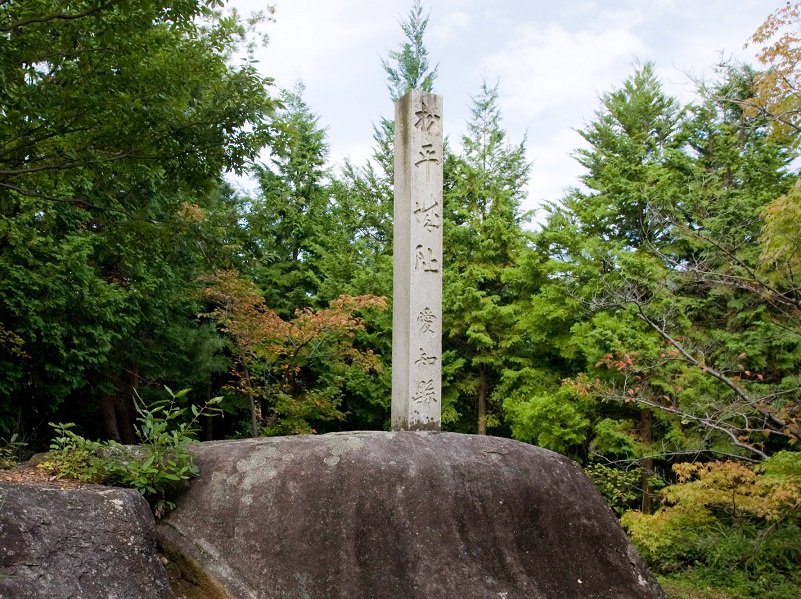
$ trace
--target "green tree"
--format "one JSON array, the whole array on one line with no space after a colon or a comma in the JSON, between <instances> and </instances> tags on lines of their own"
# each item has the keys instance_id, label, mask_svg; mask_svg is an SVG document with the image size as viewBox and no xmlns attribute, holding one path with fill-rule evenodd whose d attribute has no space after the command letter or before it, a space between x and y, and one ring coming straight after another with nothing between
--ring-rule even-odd
<instances>
[{"instance_id":1,"label":"green tree","mask_svg":"<svg viewBox=\"0 0 801 599\"><path fill-rule=\"evenodd\" d=\"M399 22L406 39L401 45L399 50L389 51L388 58L382 60L382 66L387 76L387 85L393 102L397 101L412 89L420 89L427 92L433 92L433 85L437 75L438 66L431 67L423 40L430 17L423 15L423 8L421 0L414 0L405 20ZM374 142L373 161L376 167L369 163L361 174L376 187L383 202L378 206L384 210L382 216L391 216L393 201L392 187L394 183L394 120L382 117L378 125L374 127ZM391 222L391 218L385 222Z\"/></svg>"},{"instance_id":2,"label":"green tree","mask_svg":"<svg viewBox=\"0 0 801 599\"><path fill-rule=\"evenodd\" d=\"M246 34L246 25L212 10L221 3L160 0L50 2L10 0L0 6L3 51L0 55L0 214L0 324L22 344L0 349L0 388L5 396L1 427L8 427L7 413L24 412L26 426L35 427L61 405L82 411L87 423L102 404L107 436L133 440L132 384L155 384L154 378L178 378L200 364L186 359L169 360L203 348L206 373L213 371L214 332L197 324L188 287L205 265L203 227L193 215L194 208L209 209L222 197L217 190L223 169L242 170L270 138L269 119L273 104L266 92L269 81L258 75L250 62L233 67L227 59Z\"/></svg>"},{"instance_id":3,"label":"green tree","mask_svg":"<svg viewBox=\"0 0 801 599\"><path fill-rule=\"evenodd\" d=\"M604 108L583 135L592 145L578 154L588 173L583 180L590 192L574 191L558 206L552 206L548 224L535 240L548 277L533 273L540 286L523 321L530 330L551 332L550 340L537 331L532 336L557 373L533 377L532 394L509 399L515 435L588 460L592 457L614 463L636 461L642 468L642 510L651 511L650 470L660 469L669 476L668 463L687 453L760 459L795 442L797 434L797 373L798 326L784 296L760 273L762 213L788 187L788 148L769 139L766 119L749 117L742 109L742 100L750 95L755 75L747 69L726 70L722 80L708 88L708 100L683 112L664 95L647 64L617 92L603 96Z\"/></svg>"},{"instance_id":4,"label":"green tree","mask_svg":"<svg viewBox=\"0 0 801 599\"><path fill-rule=\"evenodd\" d=\"M303 86L300 82L294 90L281 92L282 109L278 112L273 122L277 133L271 149L269 164L256 169L261 193L249 203L247 217L247 227L255 250L263 265L254 272L256 282L263 291L268 305L284 316L292 314L295 309L320 303L318 288L324 276L321 257L330 226L330 193L325 165L328 149L325 130L319 126L319 117L313 114L302 98Z\"/></svg>"},{"instance_id":5,"label":"green tree","mask_svg":"<svg viewBox=\"0 0 801 599\"><path fill-rule=\"evenodd\" d=\"M558 204L549 206L548 222L535 239L536 250L525 267L532 295L521 321L529 351L537 363L520 370L518 387L512 390L507 401L514 436L587 460L593 427L605 417L580 392L560 385L561 380L591 368L606 356L643 342L652 336L630 311L611 312L593 307L608 285L618 285L618 273L624 263L633 266L634 272L646 278L653 269L647 262L638 262L652 243L670 244L669 235L659 218L659 207L675 205L686 159L681 152L680 113L675 101L664 94L651 64L644 64L618 89L603 95L597 117L580 133L589 145L577 151L576 158L588 170L581 178L586 190L574 189ZM616 415L632 433L641 417L637 409L627 409ZM647 440L647 429L642 430L641 440ZM642 424L647 426L648 413L644 414ZM634 447L628 442L625 453Z\"/></svg>"},{"instance_id":6,"label":"green tree","mask_svg":"<svg viewBox=\"0 0 801 599\"><path fill-rule=\"evenodd\" d=\"M447 374L443 397L444 418L455 422L463 414L472 414L479 434L486 434L488 426L499 427L503 421L499 414L501 403L496 391L517 340L514 324L519 316L518 290L513 281L518 263L526 249L520 205L530 168L525 158L525 142L509 144L501 124L497 85L490 88L485 81L478 96L473 99L472 116L462 140L463 155L448 161L445 206L443 293L444 344L443 371Z\"/></svg>"},{"instance_id":7,"label":"green tree","mask_svg":"<svg viewBox=\"0 0 801 599\"><path fill-rule=\"evenodd\" d=\"M399 22L406 39L399 50L389 51L387 59L382 59L382 65L388 77L388 88L393 101L397 101L412 89L418 89L432 93L434 80L436 79L438 66L431 67L427 50L423 42L423 38L429 21L429 15L424 16L424 10L421 0L415 0L409 10L406 20Z\"/></svg>"}]
</instances>

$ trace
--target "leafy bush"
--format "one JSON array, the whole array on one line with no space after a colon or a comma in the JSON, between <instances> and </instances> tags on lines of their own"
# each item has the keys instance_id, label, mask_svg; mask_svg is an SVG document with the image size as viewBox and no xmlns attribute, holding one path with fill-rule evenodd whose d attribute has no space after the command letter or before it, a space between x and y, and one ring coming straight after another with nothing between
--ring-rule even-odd
<instances>
[{"instance_id":1,"label":"leafy bush","mask_svg":"<svg viewBox=\"0 0 801 599\"><path fill-rule=\"evenodd\" d=\"M100 442L88 440L73 431L74 423L49 424L56 432L48 457L40 466L62 478L134 488L147 499L157 518L176 506L171 499L190 479L199 473L191 454L190 445L197 442L197 422L200 416L219 413L218 404L222 398L211 399L202 407L191 405L191 419L182 421L187 414L187 408L179 406L179 401L190 389L185 389L176 393L167 388L169 398L146 407L139 401L135 404L139 415L136 430L142 444L134 447L123 446L113 441Z\"/></svg>"},{"instance_id":2,"label":"leafy bush","mask_svg":"<svg viewBox=\"0 0 801 599\"><path fill-rule=\"evenodd\" d=\"M792 599L801 596L801 457L798 452L781 452L756 468L733 461L674 465L679 482L662 490L664 504L653 516L630 510L620 520L649 565L662 575L667 586L708 589L736 599L751 597L775 599ZM693 596L677 592L676 596Z\"/></svg>"},{"instance_id":3,"label":"leafy bush","mask_svg":"<svg viewBox=\"0 0 801 599\"><path fill-rule=\"evenodd\" d=\"M599 490L618 517L628 510L632 509L641 504L642 500L642 468L636 467L624 469L607 466L597 462L592 462L584 468L586 474ZM661 489L665 483L658 475L651 475L648 480L651 491Z\"/></svg>"}]
</instances>

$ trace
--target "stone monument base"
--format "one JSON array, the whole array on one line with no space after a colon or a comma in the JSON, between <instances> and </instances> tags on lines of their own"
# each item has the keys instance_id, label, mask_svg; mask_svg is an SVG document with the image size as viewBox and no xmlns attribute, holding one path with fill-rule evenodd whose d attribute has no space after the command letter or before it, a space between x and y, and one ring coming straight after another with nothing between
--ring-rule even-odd
<instances>
[{"instance_id":1,"label":"stone monument base","mask_svg":"<svg viewBox=\"0 0 801 599\"><path fill-rule=\"evenodd\" d=\"M665 597L595 488L575 463L553 452L508 439L433 432L368 432L201 443L196 453L201 475L179 501L177 509L156 526L162 547L198 586L198 597L271 598L524 598L528 599L625 598L660 598Z\"/></svg>"}]
</instances>

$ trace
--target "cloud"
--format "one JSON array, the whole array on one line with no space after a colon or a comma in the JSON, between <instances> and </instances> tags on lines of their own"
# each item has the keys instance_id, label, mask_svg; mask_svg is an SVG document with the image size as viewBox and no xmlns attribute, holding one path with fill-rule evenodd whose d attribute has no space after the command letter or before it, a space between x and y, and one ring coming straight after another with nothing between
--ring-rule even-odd
<instances>
[{"instance_id":1,"label":"cloud","mask_svg":"<svg viewBox=\"0 0 801 599\"><path fill-rule=\"evenodd\" d=\"M588 114L588 108L596 105L598 93L620 78L619 74L629 68L634 58L646 48L644 42L628 28L619 27L594 31L587 29L571 32L559 24L550 24L542 28L526 24L520 27L517 35L503 50L487 57L481 64L491 78L500 77L504 110L512 119L524 118L533 121L556 116L575 125L577 116Z\"/></svg>"},{"instance_id":2,"label":"cloud","mask_svg":"<svg viewBox=\"0 0 801 599\"><path fill-rule=\"evenodd\" d=\"M648 45L636 31L644 19L639 11L596 11L594 19L582 18L573 22L585 25L570 30L571 22L539 24L530 22L519 25L511 39L499 50L482 59L481 65L490 80L500 79L500 101L510 140L519 139L528 129L527 157L534 164L524 209L534 209L546 201L560 199L568 186L575 185L583 169L569 156L583 141L575 130L591 119L599 104L599 95L619 83L630 71L635 58L646 51ZM598 7L584 5L582 13Z\"/></svg>"},{"instance_id":3,"label":"cloud","mask_svg":"<svg viewBox=\"0 0 801 599\"><path fill-rule=\"evenodd\" d=\"M582 169L568 155L584 141L574 131L593 119L602 92L617 88L632 71L634 59L653 60L667 92L678 96L684 101L692 100L693 85L684 72L701 72L719 61L719 49L750 56L754 49L742 52L742 45L770 11L763 0L650 0L571 0L565 3L540 0L423 0L432 13L426 40L432 63L440 65L435 90L445 97L445 131L456 147L469 117L470 97L479 91L482 71L490 83L500 78L500 103L509 140L515 144L528 132L528 158L534 162L527 209L562 196L564 188L577 184ZM392 117L393 110L379 59L404 40L398 22L407 15L412 0L370 2L366 0L277 0L276 24L270 24L271 44L258 56L263 74L275 77L278 86L291 86L300 76L307 85L305 98L329 132L333 163L348 155L359 164L369 154L373 124L382 116ZM243 11L262 8L264 0L230 0Z\"/></svg>"},{"instance_id":4,"label":"cloud","mask_svg":"<svg viewBox=\"0 0 801 599\"><path fill-rule=\"evenodd\" d=\"M531 142L528 146L527 156L533 165L530 181L528 187L528 197L524 204L524 209L529 210L533 209L548 201L554 201L563 197L567 188L579 185L579 178L586 170L572 156L576 148L583 144L583 138L573 129L565 127L552 130L545 135Z\"/></svg>"},{"instance_id":5,"label":"cloud","mask_svg":"<svg viewBox=\"0 0 801 599\"><path fill-rule=\"evenodd\" d=\"M467 13L460 11L456 11L450 13L430 24L427 32L431 39L439 43L446 43L452 39L457 34L464 31L468 26L470 18Z\"/></svg>"}]
</instances>

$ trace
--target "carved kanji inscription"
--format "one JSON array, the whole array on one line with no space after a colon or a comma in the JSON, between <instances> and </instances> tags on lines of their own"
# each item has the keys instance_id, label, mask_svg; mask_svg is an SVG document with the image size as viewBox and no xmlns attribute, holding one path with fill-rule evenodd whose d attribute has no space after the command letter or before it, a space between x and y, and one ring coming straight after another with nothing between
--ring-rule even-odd
<instances>
[{"instance_id":1,"label":"carved kanji inscription","mask_svg":"<svg viewBox=\"0 0 801 599\"><path fill-rule=\"evenodd\" d=\"M434 257L434 252L432 248L428 247L426 248L422 245L417 245L415 249L415 270L421 270L425 272L435 273L439 273L439 263L438 259Z\"/></svg>"},{"instance_id":2,"label":"carved kanji inscription","mask_svg":"<svg viewBox=\"0 0 801 599\"><path fill-rule=\"evenodd\" d=\"M440 227L440 222L441 216L438 209L439 205L438 201L432 197L428 204L426 201L415 201L415 207L414 214L418 223L420 223L427 231L431 232L435 229Z\"/></svg>"},{"instance_id":3,"label":"carved kanji inscription","mask_svg":"<svg viewBox=\"0 0 801 599\"><path fill-rule=\"evenodd\" d=\"M437 156L437 152L433 145L434 144L424 144L419 152L420 159L414 163L417 168L421 165L425 165L426 173L426 180L427 182L431 180L431 170L432 164L439 164L439 159Z\"/></svg>"},{"instance_id":4,"label":"carved kanji inscription","mask_svg":"<svg viewBox=\"0 0 801 599\"><path fill-rule=\"evenodd\" d=\"M437 332L436 328L437 316L430 308L427 307L417 315L417 321L421 324L420 333L425 333L437 337Z\"/></svg>"},{"instance_id":5,"label":"carved kanji inscription","mask_svg":"<svg viewBox=\"0 0 801 599\"><path fill-rule=\"evenodd\" d=\"M421 381L417 383L416 390L410 400L414 403L427 403L432 401L436 402L437 400L434 385L434 380L432 379L426 381Z\"/></svg>"},{"instance_id":6,"label":"carved kanji inscription","mask_svg":"<svg viewBox=\"0 0 801 599\"><path fill-rule=\"evenodd\" d=\"M415 116L417 120L414 124L415 127L426 133L438 133L441 119L440 115L434 113L428 110L426 102L422 101L421 104L421 110L415 112Z\"/></svg>"},{"instance_id":7,"label":"carved kanji inscription","mask_svg":"<svg viewBox=\"0 0 801 599\"><path fill-rule=\"evenodd\" d=\"M431 366L436 364L438 360L437 356L432 355L428 355L424 348L419 348L419 356L415 363L419 368L424 368L427 366Z\"/></svg>"}]
</instances>

